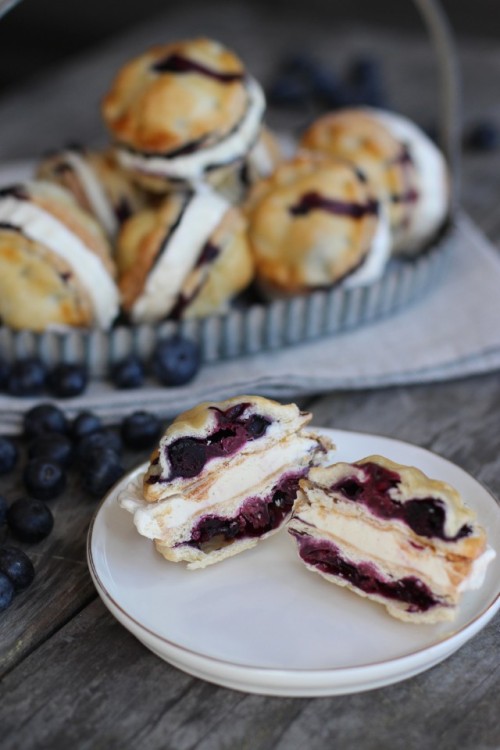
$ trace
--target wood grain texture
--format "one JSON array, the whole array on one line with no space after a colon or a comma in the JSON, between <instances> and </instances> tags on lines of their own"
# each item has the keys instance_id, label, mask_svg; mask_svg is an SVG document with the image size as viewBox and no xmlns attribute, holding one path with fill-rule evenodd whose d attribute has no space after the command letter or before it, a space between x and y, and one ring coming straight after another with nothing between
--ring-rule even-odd
<instances>
[{"instance_id":1,"label":"wood grain texture","mask_svg":"<svg viewBox=\"0 0 500 750\"><path fill-rule=\"evenodd\" d=\"M85 566L85 535L96 504L86 499L74 479L62 497L51 503L57 523L50 538L29 550L37 569L37 580L0 619L0 721L2 750L45 748L173 750L323 750L334 747L376 750L380 748L488 750L500 747L500 727L497 716L500 685L500 620L499 616L456 654L428 672L394 686L350 696L312 699L285 699L248 695L214 686L186 675L151 654L110 616L96 596ZM180 4L165 14L163 23L147 24L29 87L0 101L0 159L27 158L69 140L95 144L105 140L97 105L119 63L159 39L203 32L228 42L241 53L254 73L266 82L277 62L286 52L309 50L340 69L357 53L373 52L383 58L391 94L400 107L424 125L434 122L436 97L433 60L423 38L352 26L342 31L322 22L322 16L287 10L286 19L265 7L217 2L199 8L195 18ZM497 374L446 383L327 395L309 400L316 424L388 435L421 445L453 460L500 495L500 382ZM480 116L500 116L495 84L500 76L500 54L495 44L470 41L459 48L464 72L465 125ZM500 152L465 155L463 197L467 209L495 242L500 242L499 198ZM272 123L291 131L307 122L313 112L272 112ZM12 499L22 492L18 477L0 480L0 491ZM141 462L144 454L127 455L128 466Z\"/></svg>"}]
</instances>

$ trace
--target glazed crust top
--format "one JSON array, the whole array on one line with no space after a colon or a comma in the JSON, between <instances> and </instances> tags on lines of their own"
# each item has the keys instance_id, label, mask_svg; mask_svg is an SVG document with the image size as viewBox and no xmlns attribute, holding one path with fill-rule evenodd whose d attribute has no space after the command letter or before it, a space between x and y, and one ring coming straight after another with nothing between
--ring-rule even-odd
<instances>
[{"instance_id":1,"label":"glazed crust top","mask_svg":"<svg viewBox=\"0 0 500 750\"><path fill-rule=\"evenodd\" d=\"M118 142L139 152L157 154L167 154L193 142L201 141L206 146L223 138L242 118L248 103L243 64L235 54L218 42L203 37L155 47L126 64L118 74L103 102L102 111L106 124Z\"/></svg>"},{"instance_id":2,"label":"glazed crust top","mask_svg":"<svg viewBox=\"0 0 500 750\"><path fill-rule=\"evenodd\" d=\"M251 192L246 206L250 222L250 239L255 258L257 275L263 280L286 292L299 292L311 287L325 287L344 277L362 261L370 249L378 221L376 205L363 178L351 164L316 153L302 151L291 160L281 164L270 177L257 183Z\"/></svg>"},{"instance_id":3,"label":"glazed crust top","mask_svg":"<svg viewBox=\"0 0 500 750\"><path fill-rule=\"evenodd\" d=\"M403 144L389 131L386 125L371 112L361 109L347 109L325 115L317 119L302 136L300 143L303 148L350 160L365 172L376 195L385 201L388 207L391 223L395 230L407 221L412 209L413 196L417 189L419 180L411 156Z\"/></svg>"}]
</instances>

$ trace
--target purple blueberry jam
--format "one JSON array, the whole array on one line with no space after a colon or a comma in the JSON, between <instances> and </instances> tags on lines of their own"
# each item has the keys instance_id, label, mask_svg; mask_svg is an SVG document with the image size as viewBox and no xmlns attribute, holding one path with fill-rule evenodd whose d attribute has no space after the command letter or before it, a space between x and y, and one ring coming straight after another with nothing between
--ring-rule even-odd
<instances>
[{"instance_id":1,"label":"purple blueberry jam","mask_svg":"<svg viewBox=\"0 0 500 750\"><path fill-rule=\"evenodd\" d=\"M248 498L242 506L236 516L226 518L213 515L203 516L193 530L189 545L199 549L216 540L222 544L238 539L261 537L264 534L277 528L291 512L298 488L298 482L305 472L297 474L289 474L281 478L269 495L263 498L259 497Z\"/></svg>"},{"instance_id":2,"label":"purple blueberry jam","mask_svg":"<svg viewBox=\"0 0 500 750\"><path fill-rule=\"evenodd\" d=\"M114 207L114 212L117 219L120 224L129 218L132 214L133 210L130 204L126 198L122 196Z\"/></svg>"},{"instance_id":3,"label":"purple blueberry jam","mask_svg":"<svg viewBox=\"0 0 500 750\"><path fill-rule=\"evenodd\" d=\"M444 530L445 522L445 510L443 502L439 499L431 498L414 499L403 502L393 499L389 495L389 490L398 486L402 480L398 474L382 467L375 463L371 462L361 465L366 479L360 482L355 476L342 480L331 487L332 492L338 492L351 501L361 503L366 506L374 515L384 519L397 519L403 521L418 535L430 538L434 537L447 541L456 541L471 534L473 529L465 523L460 529L457 534L451 537L446 535Z\"/></svg>"},{"instance_id":4,"label":"purple blueberry jam","mask_svg":"<svg viewBox=\"0 0 500 750\"><path fill-rule=\"evenodd\" d=\"M223 84L230 83L243 80L244 74L240 72L234 73L224 73L220 71L214 70L202 64L178 54L174 53L158 61L152 66L152 70L159 73L197 73L214 79Z\"/></svg>"},{"instance_id":5,"label":"purple blueberry jam","mask_svg":"<svg viewBox=\"0 0 500 750\"><path fill-rule=\"evenodd\" d=\"M169 476L163 479L158 476L150 476L147 482L152 483L160 481L170 481L176 478L192 478L198 476L209 461L215 458L231 456L247 443L263 436L271 423L270 419L254 413L245 418L244 412L250 407L250 403L241 403L225 411L213 407L209 408L216 413L216 430L206 438L183 437L173 442L166 448L167 458L170 462L171 470Z\"/></svg>"},{"instance_id":6,"label":"purple blueberry jam","mask_svg":"<svg viewBox=\"0 0 500 750\"><path fill-rule=\"evenodd\" d=\"M21 185L14 185L0 189L0 198L12 196L20 200L29 200L29 195L25 188Z\"/></svg>"},{"instance_id":7,"label":"purple blueberry jam","mask_svg":"<svg viewBox=\"0 0 500 750\"><path fill-rule=\"evenodd\" d=\"M419 192L414 189L409 189L404 192L400 194L393 194L390 199L392 203L397 203L401 204L406 203L414 203L418 201L420 197Z\"/></svg>"},{"instance_id":8,"label":"purple blueberry jam","mask_svg":"<svg viewBox=\"0 0 500 750\"><path fill-rule=\"evenodd\" d=\"M304 216L315 210L322 210L339 216L343 216L355 219L360 219L369 214L376 215L378 212L378 205L376 201L371 200L364 204L339 200L325 197L314 191L303 194L297 203L289 208L289 213L295 216Z\"/></svg>"},{"instance_id":9,"label":"purple blueberry jam","mask_svg":"<svg viewBox=\"0 0 500 750\"><path fill-rule=\"evenodd\" d=\"M179 320L187 307L198 295L203 287L206 279L202 278L198 284L189 295L180 293L172 309L169 314L169 318L173 320ZM203 247L199 256L195 264L194 269L198 269L215 261L220 252L220 248L208 240Z\"/></svg>"},{"instance_id":10,"label":"purple blueberry jam","mask_svg":"<svg viewBox=\"0 0 500 750\"><path fill-rule=\"evenodd\" d=\"M20 228L10 224L7 222L0 222L0 230L5 230L10 231L21 232Z\"/></svg>"},{"instance_id":11,"label":"purple blueberry jam","mask_svg":"<svg viewBox=\"0 0 500 750\"><path fill-rule=\"evenodd\" d=\"M323 573L338 576L360 590L367 594L376 595L408 604L408 612L425 612L434 606L442 603L422 581L413 576L406 576L400 579L392 581L385 579L375 565L368 563L355 563L343 557L340 550L330 541L313 539L295 531L291 531L298 543L300 557L308 564L313 566Z\"/></svg>"}]
</instances>

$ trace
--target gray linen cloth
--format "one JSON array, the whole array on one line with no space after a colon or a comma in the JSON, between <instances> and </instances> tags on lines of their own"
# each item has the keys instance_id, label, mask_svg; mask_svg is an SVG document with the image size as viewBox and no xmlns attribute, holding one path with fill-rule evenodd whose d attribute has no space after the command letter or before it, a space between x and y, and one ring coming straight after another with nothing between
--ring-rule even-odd
<instances>
[{"instance_id":1,"label":"gray linen cloth","mask_svg":"<svg viewBox=\"0 0 500 750\"><path fill-rule=\"evenodd\" d=\"M92 409L108 423L115 423L132 410L146 409L167 418L203 400L219 399L249 392L285 399L335 390L371 388L445 380L483 373L500 368L500 256L495 248L469 218L461 215L451 261L447 274L424 298L391 317L349 332L286 349L204 366L192 383L176 388L159 387L153 382L139 390L117 391L107 382L93 382L83 396L59 402L71 416L83 409ZM39 399L21 399L2 395L0 399L0 433L15 433L20 429L22 413Z\"/></svg>"}]
</instances>

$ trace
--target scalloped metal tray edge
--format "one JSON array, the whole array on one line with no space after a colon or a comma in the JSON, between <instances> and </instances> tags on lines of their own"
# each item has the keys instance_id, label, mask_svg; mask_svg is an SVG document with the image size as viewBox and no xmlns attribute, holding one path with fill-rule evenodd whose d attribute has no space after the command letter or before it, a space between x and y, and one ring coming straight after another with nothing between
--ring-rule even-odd
<instances>
[{"instance_id":1,"label":"scalloped metal tray edge","mask_svg":"<svg viewBox=\"0 0 500 750\"><path fill-rule=\"evenodd\" d=\"M441 278L450 257L455 224L451 221L446 229L429 249L413 260L392 260L381 278L372 285L350 289L339 286L301 296L264 303L253 304L241 309L233 308L226 313L201 319L134 326L119 325L109 331L91 330L48 331L41 333L14 330L0 326L0 349L4 357L10 360L25 356L38 355L49 365L65 362L81 362L86 364L92 377L105 376L111 363L133 352L145 360L149 357L158 339L178 332L200 343L203 363L212 362L268 352L335 335L384 318L421 299Z\"/></svg>"}]
</instances>

